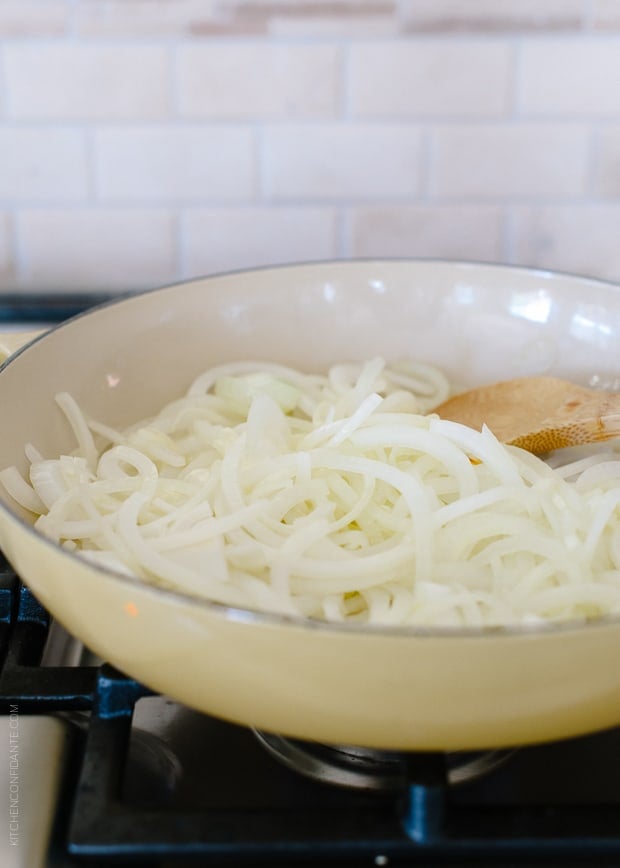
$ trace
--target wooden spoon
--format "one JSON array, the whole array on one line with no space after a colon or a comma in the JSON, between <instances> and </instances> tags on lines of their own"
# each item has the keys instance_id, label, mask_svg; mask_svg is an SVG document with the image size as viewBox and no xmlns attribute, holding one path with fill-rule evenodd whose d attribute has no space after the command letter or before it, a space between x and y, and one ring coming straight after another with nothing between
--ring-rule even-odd
<instances>
[{"instance_id":1,"label":"wooden spoon","mask_svg":"<svg viewBox=\"0 0 620 868\"><path fill-rule=\"evenodd\" d=\"M442 418L459 422L479 430L484 423L503 442L521 447L533 453L538 454L559 448L603 441L620 435L620 394L591 390L554 377L525 377L476 388L455 396L432 410Z\"/></svg>"}]
</instances>

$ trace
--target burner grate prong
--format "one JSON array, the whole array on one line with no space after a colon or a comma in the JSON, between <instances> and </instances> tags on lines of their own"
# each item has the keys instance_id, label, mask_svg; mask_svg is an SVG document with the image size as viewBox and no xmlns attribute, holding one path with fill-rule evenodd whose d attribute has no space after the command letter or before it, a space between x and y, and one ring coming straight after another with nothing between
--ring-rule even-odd
<instances>
[{"instance_id":1,"label":"burner grate prong","mask_svg":"<svg viewBox=\"0 0 620 868\"><path fill-rule=\"evenodd\" d=\"M403 822L403 827L410 838L420 844L427 844L439 840L444 832L448 780L445 753L412 754L406 761L408 785Z\"/></svg>"}]
</instances>

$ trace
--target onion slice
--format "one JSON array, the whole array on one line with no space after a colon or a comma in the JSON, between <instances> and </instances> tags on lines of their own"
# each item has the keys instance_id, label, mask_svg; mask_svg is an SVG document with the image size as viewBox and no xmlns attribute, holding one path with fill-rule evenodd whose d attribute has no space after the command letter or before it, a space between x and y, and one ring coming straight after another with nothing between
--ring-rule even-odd
<instances>
[{"instance_id":1,"label":"onion slice","mask_svg":"<svg viewBox=\"0 0 620 868\"><path fill-rule=\"evenodd\" d=\"M239 362L208 369L181 396L157 415L122 432L90 419L67 393L57 397L77 440L76 454L44 458L33 443L26 446L29 482L13 467L0 471L0 480L12 499L36 516L40 532L99 566L230 605L330 620L385 624L476 627L587 619L620 612L620 459L612 447L556 468L517 448L501 445L489 430L476 431L432 415L432 408L446 398L450 387L440 370L405 361L392 365L377 357L365 363L336 364L323 377L271 363Z\"/></svg>"}]
</instances>

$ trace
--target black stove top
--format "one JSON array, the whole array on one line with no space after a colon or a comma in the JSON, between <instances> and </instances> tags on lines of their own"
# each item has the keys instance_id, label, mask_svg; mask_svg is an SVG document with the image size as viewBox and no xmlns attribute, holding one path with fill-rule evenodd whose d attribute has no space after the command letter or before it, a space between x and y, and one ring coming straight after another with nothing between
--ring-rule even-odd
<instances>
[{"instance_id":1,"label":"black stove top","mask_svg":"<svg viewBox=\"0 0 620 868\"><path fill-rule=\"evenodd\" d=\"M376 791L349 789L309 779L274 759L253 731L177 706L106 665L41 666L51 624L45 611L4 560L0 560L0 714L58 714L71 726L74 738L54 827L50 862L61 865L139 864L170 867L191 863L204 865L413 866L448 865L620 865L620 729L568 741L517 750L492 772L457 787L446 782L460 757L433 754L390 757L398 769L396 785ZM0 321L56 322L106 298L105 297L6 296L0 303ZM153 713L161 719L157 737L141 724Z\"/></svg>"},{"instance_id":2,"label":"black stove top","mask_svg":"<svg viewBox=\"0 0 620 868\"><path fill-rule=\"evenodd\" d=\"M52 325L80 313L89 308L129 293L68 293L46 292L35 293L23 292L2 292L0 296L0 328L15 323L23 324L32 323L39 323Z\"/></svg>"}]
</instances>

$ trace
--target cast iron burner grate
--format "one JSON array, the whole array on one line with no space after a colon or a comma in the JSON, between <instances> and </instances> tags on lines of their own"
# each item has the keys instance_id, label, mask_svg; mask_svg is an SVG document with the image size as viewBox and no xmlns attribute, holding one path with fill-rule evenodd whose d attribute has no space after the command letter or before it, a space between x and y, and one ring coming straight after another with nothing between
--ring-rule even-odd
<instances>
[{"instance_id":1,"label":"cast iron burner grate","mask_svg":"<svg viewBox=\"0 0 620 868\"><path fill-rule=\"evenodd\" d=\"M204 865L312 864L330 865L531 864L570 864L617 863L620 858L620 772L612 786L617 795L606 803L539 804L490 797L484 805L454 796L454 788L446 787L445 757L433 754L402 757L407 776L398 792L382 795L339 791L338 802L329 799L330 786L303 783L316 788L311 800L295 798L296 776L290 773L290 801L284 806L223 803L197 810L187 806L158 809L136 807L123 799L123 779L135 703L150 691L110 667L39 667L48 627L47 614L4 562L0 566L0 649L3 663L0 678L0 711L5 714L16 703L22 712L39 713L62 710L89 710L89 722L75 788L74 805L68 826L66 849L82 864L120 860L180 861L198 859ZM520 750L519 757L533 751L531 762L539 764L546 748ZM231 770L242 788L244 769Z\"/></svg>"},{"instance_id":2,"label":"cast iron burner grate","mask_svg":"<svg viewBox=\"0 0 620 868\"><path fill-rule=\"evenodd\" d=\"M400 792L407 784L407 757L401 752L374 749L345 745L330 745L308 742L256 730L255 735L271 756L287 767L312 780L357 790L389 792ZM449 786L463 785L490 773L507 762L515 752L510 750L491 750L484 752L451 753L445 756L445 783Z\"/></svg>"}]
</instances>

